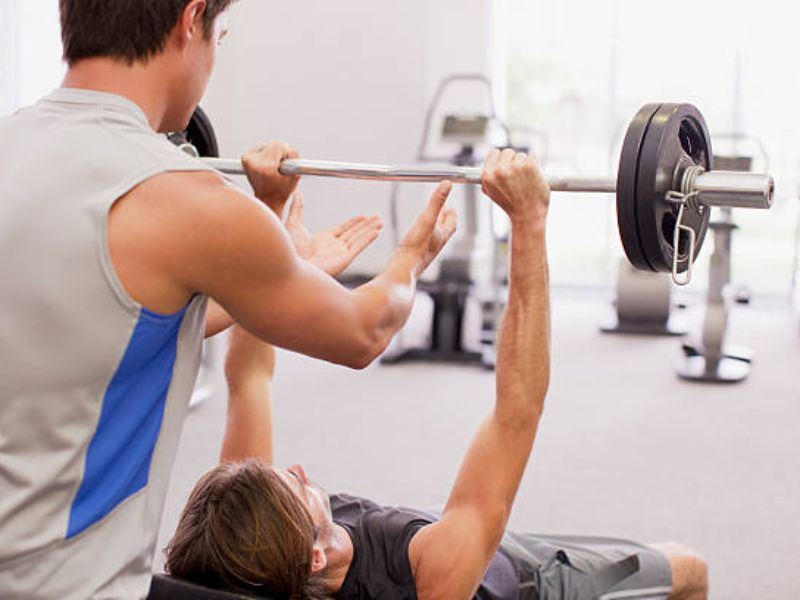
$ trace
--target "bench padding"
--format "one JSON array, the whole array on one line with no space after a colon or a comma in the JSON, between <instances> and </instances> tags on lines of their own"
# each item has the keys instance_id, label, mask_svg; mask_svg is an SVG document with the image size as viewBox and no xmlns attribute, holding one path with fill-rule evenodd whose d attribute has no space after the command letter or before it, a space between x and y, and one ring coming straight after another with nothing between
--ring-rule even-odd
<instances>
[{"instance_id":1,"label":"bench padding","mask_svg":"<svg viewBox=\"0 0 800 600\"><path fill-rule=\"evenodd\" d=\"M258 597L234 592L230 592L208 588L180 579L163 574L158 574L153 577L149 594L147 600L251 600Z\"/></svg>"}]
</instances>

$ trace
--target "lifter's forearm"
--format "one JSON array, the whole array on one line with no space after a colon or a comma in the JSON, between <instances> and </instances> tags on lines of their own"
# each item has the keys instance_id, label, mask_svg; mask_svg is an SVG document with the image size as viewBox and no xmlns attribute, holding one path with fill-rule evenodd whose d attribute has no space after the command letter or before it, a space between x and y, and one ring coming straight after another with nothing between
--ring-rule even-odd
<instances>
[{"instance_id":1,"label":"lifter's forearm","mask_svg":"<svg viewBox=\"0 0 800 600\"><path fill-rule=\"evenodd\" d=\"M271 465L273 458L271 396L271 386L266 381L263 386L250 388L229 394L226 427L221 452L221 462L242 461L251 458L257 458Z\"/></svg>"},{"instance_id":2,"label":"lifter's forearm","mask_svg":"<svg viewBox=\"0 0 800 600\"><path fill-rule=\"evenodd\" d=\"M503 531L534 442L549 381L549 324L548 271L542 221L538 229L512 220L512 250L509 298L499 335L496 375L496 398L494 410L478 431L464 460L445 511L461 506L478 507L488 536L481 544L491 555Z\"/></svg>"},{"instance_id":3,"label":"lifter's forearm","mask_svg":"<svg viewBox=\"0 0 800 600\"><path fill-rule=\"evenodd\" d=\"M496 384L497 388L496 415L503 420L518 421L527 418L539 420L549 382L550 367L549 279L543 222L531 225L524 222L512 223L511 249L511 271L508 303L499 335Z\"/></svg>"},{"instance_id":4,"label":"lifter's forearm","mask_svg":"<svg viewBox=\"0 0 800 600\"><path fill-rule=\"evenodd\" d=\"M228 386L228 401L226 425L221 455L221 461L239 461L251 458L258 458L268 463L273 461L272 411L272 383L275 366L275 352L272 346L259 340L237 326L231 330L229 348L225 364L225 373Z\"/></svg>"}]
</instances>

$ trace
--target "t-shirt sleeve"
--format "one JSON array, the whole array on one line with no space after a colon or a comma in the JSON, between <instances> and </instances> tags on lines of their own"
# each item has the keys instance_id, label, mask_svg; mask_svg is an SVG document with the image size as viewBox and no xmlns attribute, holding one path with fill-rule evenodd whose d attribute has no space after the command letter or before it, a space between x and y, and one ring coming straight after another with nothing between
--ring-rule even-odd
<instances>
[{"instance_id":1,"label":"t-shirt sleeve","mask_svg":"<svg viewBox=\"0 0 800 600\"><path fill-rule=\"evenodd\" d=\"M413 537L421 528L429 524L429 520L399 509L384 509L366 513L362 522L365 548L370 549L364 553L372 558L373 565L363 565L368 568L380 569L382 563L390 582L398 585L397 590L386 590L386 593L416 590L408 553L408 548ZM393 597L401 597L399 592L398 595Z\"/></svg>"}]
</instances>

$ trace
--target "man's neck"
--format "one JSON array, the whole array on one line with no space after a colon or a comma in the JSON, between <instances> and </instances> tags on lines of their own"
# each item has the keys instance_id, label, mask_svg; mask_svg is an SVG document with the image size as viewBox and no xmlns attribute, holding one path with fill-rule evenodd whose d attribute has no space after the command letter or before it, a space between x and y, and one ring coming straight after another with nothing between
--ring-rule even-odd
<instances>
[{"instance_id":1,"label":"man's neck","mask_svg":"<svg viewBox=\"0 0 800 600\"><path fill-rule=\"evenodd\" d=\"M335 523L333 524L332 541L326 550L326 554L328 559L328 564L325 574L325 583L327 588L334 593L340 590L343 584L353 560L354 548L349 534L344 528Z\"/></svg>"},{"instance_id":2,"label":"man's neck","mask_svg":"<svg viewBox=\"0 0 800 600\"><path fill-rule=\"evenodd\" d=\"M110 93L124 97L138 105L145 114L152 129L160 132L166 116L169 103L168 85L161 81L167 69L160 69L156 62L162 59L156 57L146 64L138 63L129 64L109 58L100 57L81 60L69 68L62 84L63 88L75 88Z\"/></svg>"}]
</instances>

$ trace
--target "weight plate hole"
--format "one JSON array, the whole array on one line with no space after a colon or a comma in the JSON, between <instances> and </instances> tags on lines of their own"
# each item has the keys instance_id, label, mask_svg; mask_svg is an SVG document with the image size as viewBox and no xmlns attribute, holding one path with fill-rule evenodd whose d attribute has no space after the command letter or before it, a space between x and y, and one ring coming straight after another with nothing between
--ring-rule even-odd
<instances>
[{"instance_id":1,"label":"weight plate hole","mask_svg":"<svg viewBox=\"0 0 800 600\"><path fill-rule=\"evenodd\" d=\"M672 247L674 243L674 235L677 222L677 216L672 212L668 212L662 217L661 227L662 233L666 242ZM689 236L685 235L681 235L679 239L679 245L677 252L680 260L685 260L689 250ZM675 251L674 246L672 251Z\"/></svg>"},{"instance_id":2,"label":"weight plate hole","mask_svg":"<svg viewBox=\"0 0 800 600\"><path fill-rule=\"evenodd\" d=\"M704 147L698 131L689 120L682 120L678 133L681 146L687 155L691 157L695 164L702 164L704 157Z\"/></svg>"}]
</instances>

